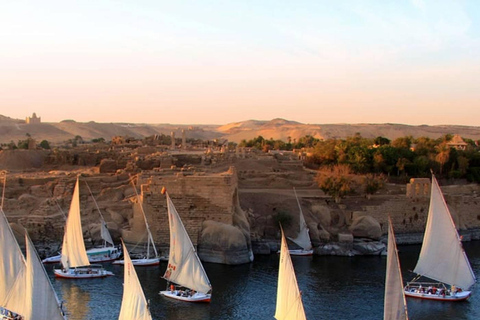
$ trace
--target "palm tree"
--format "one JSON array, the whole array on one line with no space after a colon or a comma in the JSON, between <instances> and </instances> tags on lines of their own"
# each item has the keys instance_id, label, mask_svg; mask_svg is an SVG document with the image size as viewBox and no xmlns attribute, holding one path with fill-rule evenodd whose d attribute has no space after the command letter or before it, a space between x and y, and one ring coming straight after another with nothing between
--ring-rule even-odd
<instances>
[{"instance_id":1,"label":"palm tree","mask_svg":"<svg viewBox=\"0 0 480 320\"><path fill-rule=\"evenodd\" d=\"M443 142L436 147L437 152L438 152L436 156L435 157L435 161L439 163L440 165L440 173L441 175L443 171L443 167L448 160L449 160L450 154L450 149L447 145L446 142Z\"/></svg>"}]
</instances>

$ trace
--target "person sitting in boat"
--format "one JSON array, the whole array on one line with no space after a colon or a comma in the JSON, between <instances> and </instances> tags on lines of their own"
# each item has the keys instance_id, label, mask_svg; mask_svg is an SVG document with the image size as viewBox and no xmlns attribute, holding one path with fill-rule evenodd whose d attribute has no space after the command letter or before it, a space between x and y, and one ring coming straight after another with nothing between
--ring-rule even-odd
<instances>
[{"instance_id":1,"label":"person sitting in boat","mask_svg":"<svg viewBox=\"0 0 480 320\"><path fill-rule=\"evenodd\" d=\"M446 290L443 288L441 288L439 292L439 294L443 296L444 298L446 294Z\"/></svg>"},{"instance_id":2,"label":"person sitting in boat","mask_svg":"<svg viewBox=\"0 0 480 320\"><path fill-rule=\"evenodd\" d=\"M431 294L433 290L432 287L433 286L429 286L427 289L427 294Z\"/></svg>"},{"instance_id":3,"label":"person sitting in boat","mask_svg":"<svg viewBox=\"0 0 480 320\"><path fill-rule=\"evenodd\" d=\"M432 294L436 294L437 293L437 289L438 288L434 287L432 289Z\"/></svg>"},{"instance_id":4,"label":"person sitting in boat","mask_svg":"<svg viewBox=\"0 0 480 320\"><path fill-rule=\"evenodd\" d=\"M170 286L170 290L172 294L175 290L175 287L172 283Z\"/></svg>"},{"instance_id":5,"label":"person sitting in boat","mask_svg":"<svg viewBox=\"0 0 480 320\"><path fill-rule=\"evenodd\" d=\"M457 291L456 287L453 285L451 287L450 294L451 296L455 296L455 295Z\"/></svg>"}]
</instances>

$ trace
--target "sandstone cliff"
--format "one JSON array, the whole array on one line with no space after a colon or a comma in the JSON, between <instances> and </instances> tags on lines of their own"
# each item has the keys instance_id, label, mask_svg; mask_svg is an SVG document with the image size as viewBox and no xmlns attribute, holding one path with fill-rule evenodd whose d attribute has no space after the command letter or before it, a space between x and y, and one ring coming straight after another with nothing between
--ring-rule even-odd
<instances>
[{"instance_id":1,"label":"sandstone cliff","mask_svg":"<svg viewBox=\"0 0 480 320\"><path fill-rule=\"evenodd\" d=\"M7 176L4 209L10 222L28 229L34 242L41 247L40 254L51 254L59 249L76 176L80 173L82 220L87 247L99 243L99 215L94 199L105 218L110 231L116 240L121 236L128 242L131 249L141 254L146 241L142 207L145 211L156 245L165 256L168 252L169 233L165 198L159 191L166 186L194 244L198 246L199 255L206 261L235 264L252 261L252 253L270 253L278 250L279 230L275 217L278 212L283 212L293 217L290 226L285 226L286 236L295 237L298 230L298 207L292 188L296 188L317 254L378 254L382 249L372 242L387 232L387 216L391 215L397 235L422 234L428 209L428 194L407 196L407 186L390 184L368 200L361 194L348 197L338 204L333 202L317 188L313 179L315 172L304 169L300 161L292 155L247 154L240 155L220 153L201 156L186 152L180 158L177 153L151 154L147 169L141 170L139 166L145 164L146 157L141 158L138 154L109 154L116 162L115 173L101 173L98 165L58 165L45 163L39 168L10 172ZM478 185L446 185L441 180L441 185L458 226L463 230L480 228L480 189ZM407 241L421 241L421 238L407 237ZM86 152L84 157L103 154ZM137 177L134 187L130 179ZM93 193L88 192L87 183Z\"/></svg>"}]
</instances>

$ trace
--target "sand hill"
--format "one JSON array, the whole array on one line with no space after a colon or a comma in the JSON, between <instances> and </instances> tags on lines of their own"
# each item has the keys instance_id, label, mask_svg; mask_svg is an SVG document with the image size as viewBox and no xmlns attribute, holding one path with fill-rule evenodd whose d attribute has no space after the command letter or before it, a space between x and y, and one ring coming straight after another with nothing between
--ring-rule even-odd
<instances>
[{"instance_id":1,"label":"sand hill","mask_svg":"<svg viewBox=\"0 0 480 320\"><path fill-rule=\"evenodd\" d=\"M85 140L90 140L96 138L102 138L109 140L114 136L128 136L140 138L157 134L169 135L174 131L176 137L180 139L182 130L186 130L188 138L205 139L227 139L234 142L239 142L243 139L248 140L260 135L267 139L280 139L286 141L290 138L295 140L307 134L320 139L337 138L344 138L359 133L364 137L371 138L382 136L392 139L409 135L416 137L424 136L432 138L438 138L445 134L458 134L465 138L480 140L480 127L453 125L429 126L425 125L415 126L400 124L307 124L281 119L275 119L268 121L251 120L223 125L194 125L151 124L109 123L88 122L84 123L67 120L57 123L26 124L23 120L14 119L0 115L0 143L16 142L26 137L27 133L39 142L44 139L52 143L61 143L80 135Z\"/></svg>"}]
</instances>

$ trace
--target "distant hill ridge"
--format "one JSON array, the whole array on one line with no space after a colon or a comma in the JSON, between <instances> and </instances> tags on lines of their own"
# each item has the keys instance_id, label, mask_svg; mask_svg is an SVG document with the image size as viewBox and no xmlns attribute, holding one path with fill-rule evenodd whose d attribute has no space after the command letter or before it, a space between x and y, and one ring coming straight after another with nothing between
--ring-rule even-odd
<instances>
[{"instance_id":1,"label":"distant hill ridge","mask_svg":"<svg viewBox=\"0 0 480 320\"><path fill-rule=\"evenodd\" d=\"M306 124L278 118L271 120L250 120L220 125L190 125L119 123L79 122L72 120L65 120L57 123L25 124L23 120L15 119L0 115L0 143L16 142L26 137L27 133L38 141L45 140L54 143L60 143L79 135L85 140L90 140L96 138L102 138L109 140L114 136L128 136L140 138L157 134L169 135L174 131L176 137L180 138L184 129L188 138L205 139L227 139L234 142L239 142L243 139L248 140L261 135L266 139L284 140L295 139L308 135L321 139L337 138L341 139L360 133L363 137L370 138L382 136L392 140L397 138L406 136L438 138L446 134L458 134L463 137L476 140L480 140L480 126L446 125L431 126L425 125L418 126L388 123L384 124Z\"/></svg>"}]
</instances>

